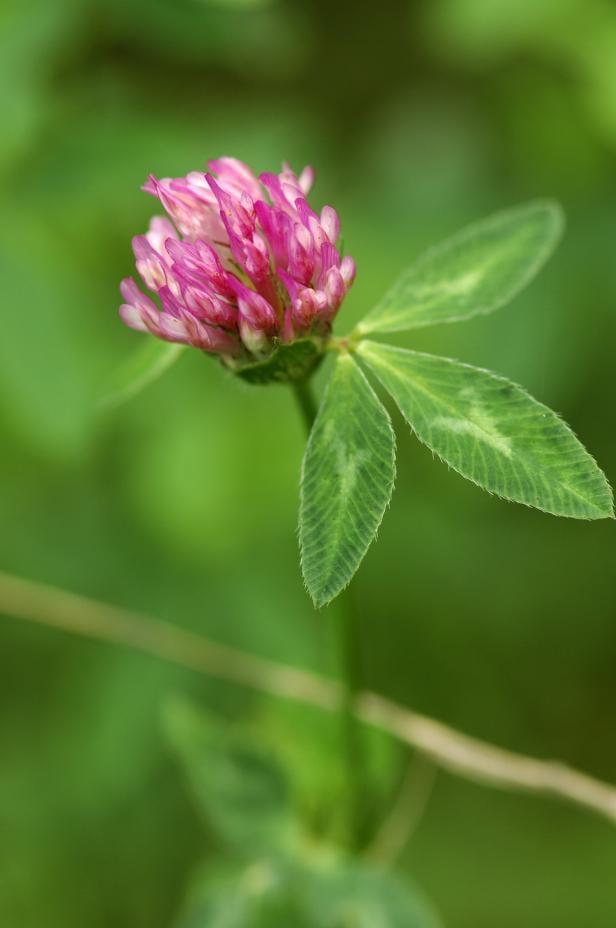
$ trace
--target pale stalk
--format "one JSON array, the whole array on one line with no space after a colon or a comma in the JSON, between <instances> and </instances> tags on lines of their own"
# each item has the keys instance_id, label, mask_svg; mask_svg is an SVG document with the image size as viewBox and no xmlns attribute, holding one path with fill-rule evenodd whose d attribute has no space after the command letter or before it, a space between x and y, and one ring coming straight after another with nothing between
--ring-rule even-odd
<instances>
[{"instance_id":1,"label":"pale stalk","mask_svg":"<svg viewBox=\"0 0 616 928\"><path fill-rule=\"evenodd\" d=\"M225 646L166 622L72 593L0 572L0 614L68 632L90 639L128 646L135 650L229 682L246 686L261 692L333 712L339 712L343 689L337 682L305 670L284 665ZM363 691L356 696L355 713L358 719L390 734L433 760L436 765L462 778L506 791L525 792L555 797L594 812L616 825L616 786L572 768L559 761L543 760L519 754L468 736L440 722L401 706L375 693Z\"/></svg>"}]
</instances>

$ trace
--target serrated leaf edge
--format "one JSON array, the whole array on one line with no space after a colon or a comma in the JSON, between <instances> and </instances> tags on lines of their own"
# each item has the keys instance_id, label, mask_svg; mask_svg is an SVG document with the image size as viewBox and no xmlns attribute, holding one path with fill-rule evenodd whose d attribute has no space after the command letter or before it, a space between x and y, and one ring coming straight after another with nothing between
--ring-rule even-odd
<instances>
[{"instance_id":1,"label":"serrated leaf edge","mask_svg":"<svg viewBox=\"0 0 616 928\"><path fill-rule=\"evenodd\" d=\"M304 554L302 542L302 533L301 518L305 473L305 463L314 433L316 424L332 387L335 371L333 371L320 401L318 411L303 454L300 475L300 499L299 516L297 530L300 552L300 566L304 586L316 609L320 609L330 604L350 585L370 548L377 538L379 530L386 512L390 505L397 475L396 458L397 447L395 431L389 413L379 398L363 370L350 353L344 352L339 355L336 364L341 363L344 359L355 365L356 370L361 376L377 404L381 407L392 441L392 478L387 487L387 500L372 537L360 559L354 572L343 585L332 596L321 599L315 597L309 587L306 577L304 566Z\"/></svg>"},{"instance_id":2,"label":"serrated leaf edge","mask_svg":"<svg viewBox=\"0 0 616 928\"><path fill-rule=\"evenodd\" d=\"M577 521L593 521L606 518L615 519L613 489L606 475L595 459L561 415L533 397L527 390L515 382L486 368L480 367L439 355L407 349L397 348L398 351L431 358L437 358L441 361L462 366L487 375L498 380L504 385L517 389L528 399L557 418L559 422L574 440L579 443L604 480L611 506L609 511L601 510L575 490L568 486L571 492L600 514L596 516L577 516L559 515L544 507L519 500L513 500L487 488L444 458L438 451L421 438L380 377L376 365L373 367L365 356L364 345L369 351L371 346L380 344L367 340L357 347L357 352L369 369L379 381L396 405L405 421L418 441L451 470L483 491L505 502L525 506L532 510L537 510L559 518L573 518ZM395 346L387 345L388 349Z\"/></svg>"},{"instance_id":3,"label":"serrated leaf edge","mask_svg":"<svg viewBox=\"0 0 616 928\"><path fill-rule=\"evenodd\" d=\"M482 219L476 220L451 236L425 250L408 267L404 269L381 299L356 326L355 335L362 339L366 336L380 333L390 333L460 322L482 315L488 315L513 301L518 294L529 284L554 252L562 237L566 225L564 212L558 201L547 198L534 200L492 214ZM424 320L383 328L367 325L371 318L396 290L407 275L419 268L426 262L471 237L480 229L519 213L538 207L549 208L554 220L554 228L551 236L537 253L534 261L529 265L525 274L518 283L503 299L495 301L470 313L464 313L441 320Z\"/></svg>"}]
</instances>

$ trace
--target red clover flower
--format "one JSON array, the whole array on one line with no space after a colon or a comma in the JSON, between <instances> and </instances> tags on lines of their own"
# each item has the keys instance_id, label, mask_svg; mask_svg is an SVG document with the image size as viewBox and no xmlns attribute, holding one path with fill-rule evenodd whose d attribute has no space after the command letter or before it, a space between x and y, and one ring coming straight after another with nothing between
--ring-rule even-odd
<instances>
[{"instance_id":1,"label":"red clover flower","mask_svg":"<svg viewBox=\"0 0 616 928\"><path fill-rule=\"evenodd\" d=\"M279 345L307 337L325 337L355 276L355 261L350 257L341 257L337 245L340 229L339 216L331 206L324 206L319 215L309 205L306 198L314 182L314 171L307 166L298 177L286 163L280 174L263 173L258 179L246 164L234 158L224 157L208 162L209 173L192 172L180 179L150 177L142 189L158 198L170 218L153 217L148 232L132 239L137 269L147 289L158 296L160 307L140 290L133 278L124 279L120 288L125 301L120 308L121 319L131 328L149 332L162 340L187 344L218 355L231 363L260 361Z\"/></svg>"}]
</instances>

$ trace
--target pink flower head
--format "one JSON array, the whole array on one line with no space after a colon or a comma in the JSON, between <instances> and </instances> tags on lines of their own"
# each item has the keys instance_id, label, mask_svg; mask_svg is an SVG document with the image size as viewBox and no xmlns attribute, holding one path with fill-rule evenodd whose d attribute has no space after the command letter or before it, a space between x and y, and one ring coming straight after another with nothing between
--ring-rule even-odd
<instances>
[{"instance_id":1,"label":"pink flower head","mask_svg":"<svg viewBox=\"0 0 616 928\"><path fill-rule=\"evenodd\" d=\"M132 239L137 270L146 288L158 297L160 306L140 291L133 279L123 281L121 289L125 301L120 310L121 319L129 326L166 340L189 344L208 352L249 360L266 356L277 344L312 335L326 336L356 273L353 258L342 258L337 248L340 226L338 215L330 205L315 213L306 200L314 179L312 168L305 168L298 177L286 163L280 175L265 173L258 178L240 160L224 157L208 162L209 173L192 172L183 178L149 178L143 188L159 199L170 218L154 217L146 234Z\"/></svg>"}]
</instances>

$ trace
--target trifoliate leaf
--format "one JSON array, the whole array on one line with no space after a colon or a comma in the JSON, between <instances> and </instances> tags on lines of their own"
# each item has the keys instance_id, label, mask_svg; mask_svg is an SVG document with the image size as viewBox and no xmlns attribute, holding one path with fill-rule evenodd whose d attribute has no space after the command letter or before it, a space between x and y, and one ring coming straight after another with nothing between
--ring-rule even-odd
<instances>
[{"instance_id":1,"label":"trifoliate leaf","mask_svg":"<svg viewBox=\"0 0 616 928\"><path fill-rule=\"evenodd\" d=\"M447 359L366 341L359 346L358 353L391 394L417 437L460 474L492 493L557 515L585 519L605 518L613 515L611 490L603 473L569 428L556 414L509 381L488 371Z\"/></svg>"},{"instance_id":2,"label":"trifoliate leaf","mask_svg":"<svg viewBox=\"0 0 616 928\"><path fill-rule=\"evenodd\" d=\"M558 204L548 201L536 201L495 215L469 226L450 239L428 251L406 270L383 299L357 327L357 333L391 332L462 320L497 309L509 302L537 273L552 253L561 235L563 227L563 214Z\"/></svg>"},{"instance_id":3,"label":"trifoliate leaf","mask_svg":"<svg viewBox=\"0 0 616 928\"><path fill-rule=\"evenodd\" d=\"M364 375L350 355L343 354L338 357L335 370L312 430L303 461L299 528L303 573L307 588L317 608L331 601L351 580L376 533L391 495L395 474L395 440L389 417Z\"/></svg>"}]
</instances>

